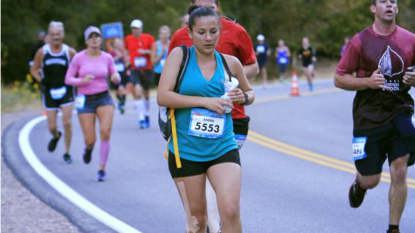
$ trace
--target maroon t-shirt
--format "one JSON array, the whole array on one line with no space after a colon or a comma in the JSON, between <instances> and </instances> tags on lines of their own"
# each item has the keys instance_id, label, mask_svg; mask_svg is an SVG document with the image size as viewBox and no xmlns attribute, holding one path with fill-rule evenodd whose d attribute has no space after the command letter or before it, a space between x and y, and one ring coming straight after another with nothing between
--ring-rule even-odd
<instances>
[{"instance_id":1,"label":"maroon t-shirt","mask_svg":"<svg viewBox=\"0 0 415 233\"><path fill-rule=\"evenodd\" d=\"M375 33L372 26L370 26L354 36L348 44L346 50L337 67L336 73L342 75L356 73L357 78L369 78L379 65L386 80L385 85L391 88L391 90L373 89L369 89L357 91L353 105L354 130L369 129L384 125L392 121L396 112L400 109L410 106L414 107L414 102L409 93L411 87L403 83L403 77L408 67L415 65L415 35L407 30L397 26L393 33L388 36L382 36Z\"/></svg>"}]
</instances>

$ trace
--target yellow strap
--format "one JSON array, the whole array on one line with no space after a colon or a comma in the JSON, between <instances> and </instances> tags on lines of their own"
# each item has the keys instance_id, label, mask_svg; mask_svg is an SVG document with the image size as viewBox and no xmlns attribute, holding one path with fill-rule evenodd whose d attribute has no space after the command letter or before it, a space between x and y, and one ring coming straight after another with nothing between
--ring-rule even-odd
<instances>
[{"instance_id":1,"label":"yellow strap","mask_svg":"<svg viewBox=\"0 0 415 233\"><path fill-rule=\"evenodd\" d=\"M180 158L179 153L178 144L176 128L176 124L175 120L174 109L171 109L170 114L171 121L172 127L172 134L174 149L175 158L176 162L177 168L181 168L182 167Z\"/></svg>"}]
</instances>

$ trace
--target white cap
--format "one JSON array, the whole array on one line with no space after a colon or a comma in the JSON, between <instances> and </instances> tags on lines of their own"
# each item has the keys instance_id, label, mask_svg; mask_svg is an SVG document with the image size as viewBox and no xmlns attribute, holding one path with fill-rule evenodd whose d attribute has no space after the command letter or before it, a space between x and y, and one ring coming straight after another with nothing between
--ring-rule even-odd
<instances>
[{"instance_id":1,"label":"white cap","mask_svg":"<svg viewBox=\"0 0 415 233\"><path fill-rule=\"evenodd\" d=\"M135 19L131 22L130 27L133 28L141 28L143 27L143 23L142 21L138 19Z\"/></svg>"},{"instance_id":2,"label":"white cap","mask_svg":"<svg viewBox=\"0 0 415 233\"><path fill-rule=\"evenodd\" d=\"M100 36L102 36L100 31L99 28L98 28L94 26L89 26L85 31L84 33L85 41L88 40L92 33L95 33L99 35Z\"/></svg>"},{"instance_id":3,"label":"white cap","mask_svg":"<svg viewBox=\"0 0 415 233\"><path fill-rule=\"evenodd\" d=\"M264 41L265 40L265 36L261 34L260 33L257 37L257 40L260 41Z\"/></svg>"}]
</instances>

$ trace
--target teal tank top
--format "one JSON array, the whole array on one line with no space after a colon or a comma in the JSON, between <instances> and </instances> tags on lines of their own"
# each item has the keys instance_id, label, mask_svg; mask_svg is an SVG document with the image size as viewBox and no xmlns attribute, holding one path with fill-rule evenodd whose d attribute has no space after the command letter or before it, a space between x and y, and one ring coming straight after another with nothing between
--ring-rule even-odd
<instances>
[{"instance_id":1,"label":"teal tank top","mask_svg":"<svg viewBox=\"0 0 415 233\"><path fill-rule=\"evenodd\" d=\"M197 109L203 112L208 110L199 108L184 108L175 110L176 123L179 153L181 158L192 161L201 162L210 161L218 158L230 151L238 148L234 138L232 117L230 113L222 115L223 121L223 130L221 136L214 138L196 136L191 129L204 129L213 133L217 129L207 124L206 126L200 125L195 127L196 117L194 117L199 115L195 111ZM203 77L202 73L197 63L195 48L192 45L189 49L190 60L185 75L181 84L179 94L190 96L213 97L221 97L225 92L224 81L225 83L225 73L221 57L215 49L216 66L216 70L213 76L209 81ZM171 139L169 145L169 150L174 152L173 143ZM191 126L193 122L193 127Z\"/></svg>"},{"instance_id":2,"label":"teal tank top","mask_svg":"<svg viewBox=\"0 0 415 233\"><path fill-rule=\"evenodd\" d=\"M155 66L154 65L153 71L158 74L161 74L163 69L166 58L167 58L168 50L166 50L162 57ZM156 40L158 41L156 42L158 47L156 54L156 56L159 56L162 52L163 48L162 44L160 40ZM170 43L170 42L171 41L167 42Z\"/></svg>"}]
</instances>

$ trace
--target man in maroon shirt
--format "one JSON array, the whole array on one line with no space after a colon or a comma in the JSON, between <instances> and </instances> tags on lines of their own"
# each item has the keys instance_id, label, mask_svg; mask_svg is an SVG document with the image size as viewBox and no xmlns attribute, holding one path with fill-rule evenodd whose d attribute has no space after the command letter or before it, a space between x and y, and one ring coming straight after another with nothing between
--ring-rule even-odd
<instances>
[{"instance_id":1,"label":"man in maroon shirt","mask_svg":"<svg viewBox=\"0 0 415 233\"><path fill-rule=\"evenodd\" d=\"M255 52L253 49L252 41L245 29L234 21L224 17L220 17L221 25L221 32L216 50L221 53L237 57L243 66L247 78L255 77L259 73L259 69ZM249 117L245 113L244 106L234 103L234 107L232 114L235 138L240 149L246 139L248 132ZM208 222L209 232L218 232L220 228L219 218L215 195L211 187L208 183L207 188L208 214ZM189 47L193 45L193 41L189 37L187 25L185 26L175 32L170 40L169 51L183 44ZM207 7L211 8L217 12L220 6L220 0L191 0L191 3L203 7Z\"/></svg>"},{"instance_id":2,"label":"man in maroon shirt","mask_svg":"<svg viewBox=\"0 0 415 233\"><path fill-rule=\"evenodd\" d=\"M383 163L388 158L391 176L391 185L389 195L390 210L389 217L389 228L387 232L399 233L399 223L405 206L407 195L407 189L406 178L408 166L413 165L415 156L415 129L411 121L414 110L414 102L409 93L410 88L415 86L415 73L408 68L415 65L415 35L395 24L395 17L398 12L397 0L372 0L371 10L375 17L374 24L354 36L349 43L344 54L337 67L335 78L335 85L340 88L352 91L357 91L353 105L354 134L353 145L353 157L357 171L357 176L349 191L349 199L351 207L356 208L360 206L363 201L367 189L372 189L380 182Z\"/></svg>"}]
</instances>

